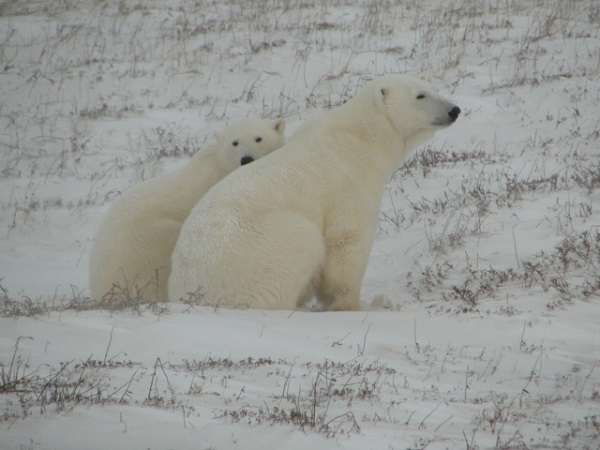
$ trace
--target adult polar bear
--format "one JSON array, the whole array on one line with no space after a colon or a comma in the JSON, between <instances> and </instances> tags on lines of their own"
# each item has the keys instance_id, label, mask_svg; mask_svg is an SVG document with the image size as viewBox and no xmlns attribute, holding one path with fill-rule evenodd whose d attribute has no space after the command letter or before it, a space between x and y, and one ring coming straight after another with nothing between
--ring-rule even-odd
<instances>
[{"instance_id":1,"label":"adult polar bear","mask_svg":"<svg viewBox=\"0 0 600 450\"><path fill-rule=\"evenodd\" d=\"M284 139L285 121L281 119L272 121L256 119L244 119L216 133L216 143L196 153L185 166L180 169L150 179L126 191L115 201L97 232L90 256L90 284L92 297L109 303L131 299L140 302L167 301L167 282L170 272L171 254L178 238L181 226L192 208L213 185L240 166L258 159L283 145Z\"/></svg>"},{"instance_id":2,"label":"adult polar bear","mask_svg":"<svg viewBox=\"0 0 600 450\"><path fill-rule=\"evenodd\" d=\"M169 282L169 300L197 298L201 304L229 307L245 307L269 309L295 309L314 295L326 310L360 310L360 290L374 236L378 225L379 208L385 183L413 148L431 138L436 131L452 124L460 113L459 107L440 96L430 82L409 75L395 74L381 77L369 83L344 105L302 127L280 150L240 170L235 177L228 177L206 195L194 208L184 224L172 258L172 272Z\"/></svg>"}]
</instances>

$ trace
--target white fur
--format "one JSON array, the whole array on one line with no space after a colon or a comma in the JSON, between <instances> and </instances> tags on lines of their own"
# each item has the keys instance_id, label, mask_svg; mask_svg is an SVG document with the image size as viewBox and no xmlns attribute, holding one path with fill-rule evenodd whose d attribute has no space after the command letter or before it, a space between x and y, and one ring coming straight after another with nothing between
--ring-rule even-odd
<instances>
[{"instance_id":1,"label":"white fur","mask_svg":"<svg viewBox=\"0 0 600 450\"><path fill-rule=\"evenodd\" d=\"M414 147L432 137L436 131L451 124L461 110L438 94L431 84L418 78L398 74L381 77L369 83L351 100L341 107L303 126L280 150L238 171L235 177L227 177L196 205L185 222L173 254L172 273L168 283L170 300L193 299L207 305L272 309L295 309L315 295L325 310L360 310L360 290L378 221L379 210L384 184Z\"/></svg>"},{"instance_id":2,"label":"white fur","mask_svg":"<svg viewBox=\"0 0 600 450\"><path fill-rule=\"evenodd\" d=\"M283 119L268 121L256 119L246 119L230 126L216 134L216 143L196 153L185 166L178 170L155 177L133 187L125 192L114 202L96 235L90 258L90 282L92 298L109 301L123 297L145 302L167 301L167 282L170 271L171 254L178 238L181 226L192 208L213 185L240 166L242 158L258 159L283 145L285 124Z\"/></svg>"}]
</instances>

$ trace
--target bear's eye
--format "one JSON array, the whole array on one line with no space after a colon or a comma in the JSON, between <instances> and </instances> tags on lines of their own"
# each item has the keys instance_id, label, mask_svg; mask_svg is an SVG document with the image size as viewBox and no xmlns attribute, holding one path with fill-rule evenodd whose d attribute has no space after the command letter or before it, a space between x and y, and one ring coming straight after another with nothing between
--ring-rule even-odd
<instances>
[{"instance_id":1,"label":"bear's eye","mask_svg":"<svg viewBox=\"0 0 600 450\"><path fill-rule=\"evenodd\" d=\"M255 142L259 143L260 142L262 141L262 137L256 137Z\"/></svg>"},{"instance_id":2,"label":"bear's eye","mask_svg":"<svg viewBox=\"0 0 600 450\"><path fill-rule=\"evenodd\" d=\"M232 143L232 145L235 146L233 147L238 146L239 142L238 140L234 140Z\"/></svg>"},{"instance_id":3,"label":"bear's eye","mask_svg":"<svg viewBox=\"0 0 600 450\"><path fill-rule=\"evenodd\" d=\"M419 99L423 99L425 98L425 94L421 94L423 93L419 94L418 94L416 98Z\"/></svg>"}]
</instances>

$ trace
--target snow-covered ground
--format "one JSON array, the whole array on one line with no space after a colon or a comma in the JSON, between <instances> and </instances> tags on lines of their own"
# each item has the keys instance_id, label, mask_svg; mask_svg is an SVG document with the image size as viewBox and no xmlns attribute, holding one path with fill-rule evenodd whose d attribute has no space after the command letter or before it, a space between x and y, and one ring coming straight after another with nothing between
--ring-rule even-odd
<instances>
[{"instance_id":1,"label":"snow-covered ground","mask_svg":"<svg viewBox=\"0 0 600 450\"><path fill-rule=\"evenodd\" d=\"M600 447L600 5L594 0L458 1L275 0L233 1L167 0L105 2L101 0L17 0L0 3L0 449L130 449L335 448L346 449L545 448L596 449ZM380 74L401 71L424 74L464 110L458 121L413 155L390 180L381 207L381 225L363 285L364 312L338 313L212 309L183 305L131 305L109 310L88 298L87 260L95 229L113 199L132 184L179 166L230 120L245 117L287 118L289 134L306 120L350 99L364 82Z\"/></svg>"}]
</instances>

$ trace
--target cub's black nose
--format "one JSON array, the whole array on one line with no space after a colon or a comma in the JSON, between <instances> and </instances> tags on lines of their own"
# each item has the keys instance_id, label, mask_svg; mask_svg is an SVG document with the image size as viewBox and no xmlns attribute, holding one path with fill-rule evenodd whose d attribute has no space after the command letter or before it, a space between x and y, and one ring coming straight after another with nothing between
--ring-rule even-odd
<instances>
[{"instance_id":1,"label":"cub's black nose","mask_svg":"<svg viewBox=\"0 0 600 450\"><path fill-rule=\"evenodd\" d=\"M457 119L461 111L459 107L458 106L454 106L456 107L453 107L449 113L448 113L453 122Z\"/></svg>"},{"instance_id":2,"label":"cub's black nose","mask_svg":"<svg viewBox=\"0 0 600 450\"><path fill-rule=\"evenodd\" d=\"M240 161L240 163L242 166L252 162L254 161L254 158L250 156L243 156Z\"/></svg>"}]
</instances>

